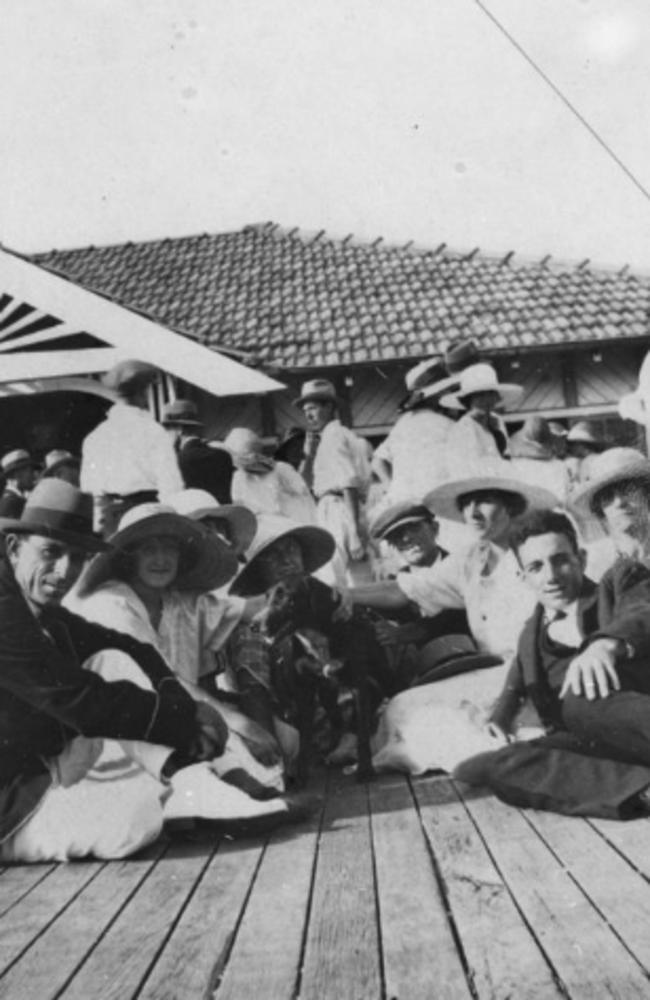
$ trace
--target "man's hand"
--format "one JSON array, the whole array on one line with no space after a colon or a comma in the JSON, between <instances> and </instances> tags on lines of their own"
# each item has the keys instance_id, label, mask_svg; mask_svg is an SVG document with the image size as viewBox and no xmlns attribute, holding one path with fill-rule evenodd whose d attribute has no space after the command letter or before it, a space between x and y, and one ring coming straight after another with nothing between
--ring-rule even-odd
<instances>
[{"instance_id":1,"label":"man's hand","mask_svg":"<svg viewBox=\"0 0 650 1000\"><path fill-rule=\"evenodd\" d=\"M198 741L198 760L209 760L223 753L228 738L229 732L227 724L219 712L211 705L205 702L196 702L196 720L200 731Z\"/></svg>"},{"instance_id":2,"label":"man's hand","mask_svg":"<svg viewBox=\"0 0 650 1000\"><path fill-rule=\"evenodd\" d=\"M616 658L620 657L621 647L620 640L604 637L596 640L571 661L560 692L560 698L564 698L568 691L578 696L583 695L589 700L607 697L611 692L620 690L620 682L615 668Z\"/></svg>"},{"instance_id":3,"label":"man's hand","mask_svg":"<svg viewBox=\"0 0 650 1000\"><path fill-rule=\"evenodd\" d=\"M361 561L365 558L366 552L365 548L359 537L352 535L349 541L349 547L348 545L350 559L355 562Z\"/></svg>"}]
</instances>

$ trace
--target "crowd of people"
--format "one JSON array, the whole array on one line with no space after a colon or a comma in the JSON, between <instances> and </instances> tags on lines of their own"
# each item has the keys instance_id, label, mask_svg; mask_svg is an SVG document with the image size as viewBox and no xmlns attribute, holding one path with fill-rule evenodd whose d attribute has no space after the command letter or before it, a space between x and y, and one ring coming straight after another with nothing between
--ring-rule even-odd
<instances>
[{"instance_id":1,"label":"crowd of people","mask_svg":"<svg viewBox=\"0 0 650 1000\"><path fill-rule=\"evenodd\" d=\"M375 770L440 771L488 789L507 802L578 815L633 817L650 809L650 462L642 451L605 442L586 420L565 426L533 415L512 435L502 413L518 405L523 389L502 381L470 340L407 371L406 393L394 426L376 450L342 423L335 385L322 378L306 380L293 404L301 417L279 443L237 426L220 442L205 440L197 406L187 399L170 402L157 423L146 406L156 368L138 361L121 361L104 379L117 397L103 421L84 439L80 458L58 447L37 463L26 450L14 448L0 459L4 483L0 511L5 557L0 565L0 863L127 856L173 827L205 822L234 836L301 819L316 805L300 786L306 752L321 752L328 764L354 767L363 752L363 711L372 711L371 759ZM646 424L644 382L621 406L626 417ZM365 709L355 691L357 656L363 656L369 694ZM279 628L268 630L270 594ZM311 617L298 616L300 600L309 604Z\"/></svg>"}]
</instances>

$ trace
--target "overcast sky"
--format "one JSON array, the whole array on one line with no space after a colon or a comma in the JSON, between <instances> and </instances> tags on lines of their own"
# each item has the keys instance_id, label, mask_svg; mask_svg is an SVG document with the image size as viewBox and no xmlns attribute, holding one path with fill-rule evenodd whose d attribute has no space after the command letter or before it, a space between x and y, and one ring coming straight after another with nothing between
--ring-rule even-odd
<instances>
[{"instance_id":1,"label":"overcast sky","mask_svg":"<svg viewBox=\"0 0 650 1000\"><path fill-rule=\"evenodd\" d=\"M541 255L650 269L650 201L487 15L492 14L597 132L643 188L650 190L650 7L645 0L409 0L3 0L0 51L0 241L11 248L30 251L229 230L270 219L287 227L434 246Z\"/></svg>"}]
</instances>

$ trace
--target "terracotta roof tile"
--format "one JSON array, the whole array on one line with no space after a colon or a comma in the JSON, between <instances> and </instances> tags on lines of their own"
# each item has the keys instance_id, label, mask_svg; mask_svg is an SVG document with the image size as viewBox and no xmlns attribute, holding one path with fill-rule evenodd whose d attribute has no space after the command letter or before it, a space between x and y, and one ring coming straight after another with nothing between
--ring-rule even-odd
<instances>
[{"instance_id":1,"label":"terracotta roof tile","mask_svg":"<svg viewBox=\"0 0 650 1000\"><path fill-rule=\"evenodd\" d=\"M593 268L588 263L560 264L547 257L540 261L524 261L510 253L498 259L477 252L455 253L443 247L424 248L329 239L323 234L302 234L265 223L236 232L39 254L32 259L213 347L248 354L264 362L294 369L417 357L444 350L449 340L472 335L480 338L485 351L511 351L517 348L646 337L649 332L650 278L623 269L617 272Z\"/></svg>"}]
</instances>

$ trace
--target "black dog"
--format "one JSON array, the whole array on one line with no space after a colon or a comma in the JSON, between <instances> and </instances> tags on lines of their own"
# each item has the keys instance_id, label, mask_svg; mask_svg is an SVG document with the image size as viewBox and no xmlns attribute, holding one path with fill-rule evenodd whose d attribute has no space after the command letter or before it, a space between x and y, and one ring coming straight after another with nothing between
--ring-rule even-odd
<instances>
[{"instance_id":1,"label":"black dog","mask_svg":"<svg viewBox=\"0 0 650 1000\"><path fill-rule=\"evenodd\" d=\"M276 694L281 702L292 704L300 737L299 780L306 780L311 736L317 698L322 703L334 732L340 735L342 722L338 696L342 684L353 690L358 744L358 781L366 780L373 774L370 747L370 724L372 708L377 706L383 697L393 693L384 653L376 638L372 622L356 609L347 620L336 620L339 600L332 589L311 576L296 575L279 582L268 592L266 605L258 620L263 632L272 643L272 678Z\"/></svg>"}]
</instances>

